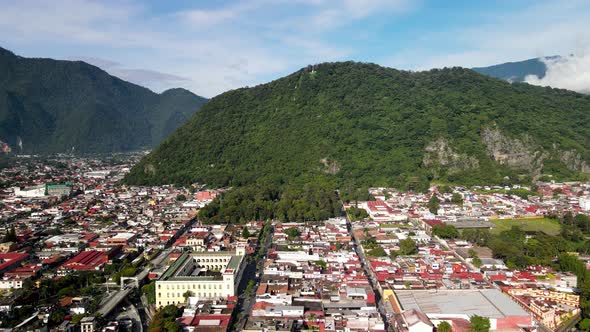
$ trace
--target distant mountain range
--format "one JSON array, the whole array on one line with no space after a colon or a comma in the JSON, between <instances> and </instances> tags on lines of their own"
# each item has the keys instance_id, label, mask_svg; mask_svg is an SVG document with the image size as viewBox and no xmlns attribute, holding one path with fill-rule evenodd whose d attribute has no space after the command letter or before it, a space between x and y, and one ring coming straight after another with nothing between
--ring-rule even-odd
<instances>
[{"instance_id":1,"label":"distant mountain range","mask_svg":"<svg viewBox=\"0 0 590 332\"><path fill-rule=\"evenodd\" d=\"M128 151L155 147L190 118L208 100L183 89L171 89L160 94L110 75L98 67L79 61L66 61L20 57L7 50L0 48L0 151L11 149L16 152L31 153L79 152L83 153ZM406 77L408 73L382 68L376 69L365 65L348 63L331 65L325 64L319 67L339 72L342 68L347 67L367 77L358 82L364 84L365 80L373 80L376 87L391 82L375 80L375 71L407 79L406 86L396 94L385 98L406 98L412 101L417 95L409 93L415 90L412 82L420 83L428 75L444 80L444 75L436 71ZM478 73L513 82L522 82L527 75L545 76L547 68L541 58L518 61L486 67L471 68ZM220 115L231 109L241 110L237 105L244 103L245 96L229 100L227 96L235 96L243 91L245 95L266 90L262 88L236 90L222 94L212 106ZM450 78L459 76L467 81L478 82L496 90L488 81L455 71L442 71ZM340 75L333 78L349 80L348 75ZM324 91L328 86L316 86L319 92ZM192 154L187 149L183 154L183 159ZM227 101L227 105L221 107L218 100ZM211 142L210 148L216 149L216 142ZM286 92L279 92L278 97L284 97ZM231 137L237 132L231 132L225 137ZM198 142L206 142L209 138L202 138ZM223 117L218 119L220 124L225 121ZM276 83L263 86L276 87ZM438 118L432 113L428 118ZM204 124L194 125L200 127L207 124L206 119ZM200 156L206 156L209 151L205 151ZM282 104L272 105L281 109ZM234 142L243 140L238 136ZM204 134L209 131L199 128ZM272 103L261 99L261 103ZM222 149L218 153L228 153ZM344 92L348 87L342 86ZM211 132L209 137L216 136Z\"/></svg>"},{"instance_id":2,"label":"distant mountain range","mask_svg":"<svg viewBox=\"0 0 590 332\"><path fill-rule=\"evenodd\" d=\"M392 186L400 188L427 188L430 180L465 184L502 183L508 177L512 181L550 174L557 178L572 178L590 171L590 97L573 92L518 83L511 84L462 68L449 68L418 72L401 71L372 64L345 62L310 66L266 84L229 91L212 98L204 107L131 170L125 181L136 184L203 183L213 186L238 186L259 183L287 183L327 181L341 186Z\"/></svg>"},{"instance_id":3,"label":"distant mountain range","mask_svg":"<svg viewBox=\"0 0 590 332\"><path fill-rule=\"evenodd\" d=\"M98 67L79 61L67 61L20 57L5 49L0 48L0 141L9 145L13 152L34 153L79 152L84 153L129 151L155 146L190 117L208 100L183 89L171 89L160 94L110 75Z\"/></svg>"},{"instance_id":4,"label":"distant mountain range","mask_svg":"<svg viewBox=\"0 0 590 332\"><path fill-rule=\"evenodd\" d=\"M484 67L475 67L471 69L479 73L489 76L513 82L524 82L527 75L535 75L542 79L545 75L547 70L547 67L542 58L534 58L526 60L514 62L510 62ZM551 60L560 58L560 56L551 56L545 58Z\"/></svg>"}]
</instances>

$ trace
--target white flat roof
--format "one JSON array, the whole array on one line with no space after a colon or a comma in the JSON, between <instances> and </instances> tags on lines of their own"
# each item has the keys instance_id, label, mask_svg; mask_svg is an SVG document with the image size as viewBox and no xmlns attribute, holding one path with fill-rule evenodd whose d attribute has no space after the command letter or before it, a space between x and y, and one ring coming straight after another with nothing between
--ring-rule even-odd
<instances>
[{"instance_id":1,"label":"white flat roof","mask_svg":"<svg viewBox=\"0 0 590 332\"><path fill-rule=\"evenodd\" d=\"M503 318L509 316L529 316L529 314L514 301L497 289L475 289L471 290L459 290L417 291L396 290L395 292L404 310L413 309L417 309L427 314L453 314L478 315L491 318Z\"/></svg>"},{"instance_id":2,"label":"white flat roof","mask_svg":"<svg viewBox=\"0 0 590 332\"><path fill-rule=\"evenodd\" d=\"M199 321L199 326L219 326L221 323L222 322L218 319L204 319Z\"/></svg>"},{"instance_id":3,"label":"white flat roof","mask_svg":"<svg viewBox=\"0 0 590 332\"><path fill-rule=\"evenodd\" d=\"M129 239L136 235L135 233L118 233L111 238L115 239Z\"/></svg>"}]
</instances>

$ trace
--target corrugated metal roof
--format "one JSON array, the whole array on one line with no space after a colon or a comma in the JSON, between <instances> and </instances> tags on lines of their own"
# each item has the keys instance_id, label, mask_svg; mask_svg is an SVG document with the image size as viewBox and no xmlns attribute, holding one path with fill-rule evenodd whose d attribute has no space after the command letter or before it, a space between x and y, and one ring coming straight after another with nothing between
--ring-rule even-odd
<instances>
[{"instance_id":1,"label":"corrugated metal roof","mask_svg":"<svg viewBox=\"0 0 590 332\"><path fill-rule=\"evenodd\" d=\"M396 290L395 292L404 310L413 309L417 309L427 314L455 314L478 315L491 318L502 318L508 316L528 316L528 313L506 295L495 289L484 289L482 290L449 290L427 291L414 291Z\"/></svg>"}]
</instances>

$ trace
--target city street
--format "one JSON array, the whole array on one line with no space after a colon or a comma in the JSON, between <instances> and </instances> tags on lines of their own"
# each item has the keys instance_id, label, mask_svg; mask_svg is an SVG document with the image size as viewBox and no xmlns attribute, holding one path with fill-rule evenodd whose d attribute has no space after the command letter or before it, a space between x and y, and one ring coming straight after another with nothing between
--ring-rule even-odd
<instances>
[{"instance_id":1,"label":"city street","mask_svg":"<svg viewBox=\"0 0 590 332\"><path fill-rule=\"evenodd\" d=\"M267 251L272 242L274 228L271 226L270 230L264 242L260 244L264 251L263 258L256 260L254 254L249 258L238 287L238 298L237 311L241 318L238 322L238 326L243 326L246 322L249 314L255 302L254 300L255 294L260 282L260 278L256 275L261 275L264 268L264 257L266 257ZM246 298L245 290L250 280L254 280L256 284L252 287L250 296Z\"/></svg>"},{"instance_id":2,"label":"city street","mask_svg":"<svg viewBox=\"0 0 590 332\"><path fill-rule=\"evenodd\" d=\"M361 246L357 239L352 231L352 225L347 213L346 215L347 227L350 234L353 239L354 243L354 248L361 262L361 264L367 276L370 285L375 295L375 300L380 314L384 322L385 326L388 331L391 331L391 327L388 320L385 308L383 306L381 295L380 291L376 285L377 281L371 272L369 267L367 265L365 256L363 252L360 248Z\"/></svg>"}]
</instances>

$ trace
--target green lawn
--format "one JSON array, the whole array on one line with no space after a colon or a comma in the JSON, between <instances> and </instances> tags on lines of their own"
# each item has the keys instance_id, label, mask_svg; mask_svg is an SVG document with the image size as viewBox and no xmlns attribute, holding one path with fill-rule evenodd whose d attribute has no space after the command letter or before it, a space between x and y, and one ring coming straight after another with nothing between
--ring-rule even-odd
<instances>
[{"instance_id":1,"label":"green lawn","mask_svg":"<svg viewBox=\"0 0 590 332\"><path fill-rule=\"evenodd\" d=\"M513 226L519 226L522 230L527 231L541 231L547 234L551 235L555 235L559 234L560 230L560 226L557 220L546 218L535 218L531 219L509 219L489 220L497 226L492 230L492 233L497 234L505 230L509 230Z\"/></svg>"}]
</instances>

